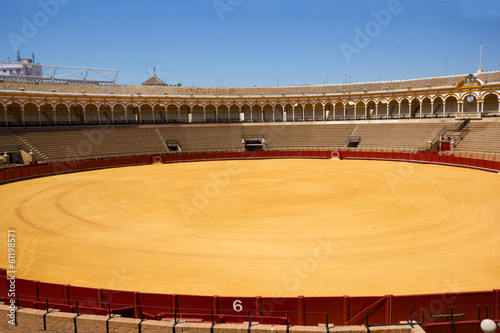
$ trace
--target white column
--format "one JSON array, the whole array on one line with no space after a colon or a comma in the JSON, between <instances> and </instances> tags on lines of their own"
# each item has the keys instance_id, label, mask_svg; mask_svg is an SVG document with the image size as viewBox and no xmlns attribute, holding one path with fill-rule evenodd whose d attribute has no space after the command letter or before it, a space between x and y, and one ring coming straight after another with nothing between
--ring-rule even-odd
<instances>
[{"instance_id":1,"label":"white column","mask_svg":"<svg viewBox=\"0 0 500 333\"><path fill-rule=\"evenodd\" d=\"M37 105L38 115L38 121L39 125L42 125L41 116L41 107Z\"/></svg>"},{"instance_id":2,"label":"white column","mask_svg":"<svg viewBox=\"0 0 500 333\"><path fill-rule=\"evenodd\" d=\"M434 115L434 103L435 102L431 101L431 117L435 116Z\"/></svg>"},{"instance_id":3,"label":"white column","mask_svg":"<svg viewBox=\"0 0 500 333\"><path fill-rule=\"evenodd\" d=\"M7 105L5 105L4 108L5 124L8 125L9 125L7 113Z\"/></svg>"},{"instance_id":4,"label":"white column","mask_svg":"<svg viewBox=\"0 0 500 333\"><path fill-rule=\"evenodd\" d=\"M86 116L86 112L85 107L82 107L84 122L84 124L87 124Z\"/></svg>"},{"instance_id":5,"label":"white column","mask_svg":"<svg viewBox=\"0 0 500 333\"><path fill-rule=\"evenodd\" d=\"M401 103L402 102L398 101L398 118L402 117L401 116Z\"/></svg>"},{"instance_id":6,"label":"white column","mask_svg":"<svg viewBox=\"0 0 500 333\"><path fill-rule=\"evenodd\" d=\"M345 121L346 117L346 106L344 103L343 108L343 118Z\"/></svg>"}]
</instances>

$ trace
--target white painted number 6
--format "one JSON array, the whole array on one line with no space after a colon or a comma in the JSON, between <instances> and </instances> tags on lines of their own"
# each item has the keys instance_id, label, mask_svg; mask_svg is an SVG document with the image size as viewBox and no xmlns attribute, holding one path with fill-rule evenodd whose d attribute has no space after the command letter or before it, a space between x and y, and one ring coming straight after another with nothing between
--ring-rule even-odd
<instances>
[{"instance_id":1,"label":"white painted number 6","mask_svg":"<svg viewBox=\"0 0 500 333\"><path fill-rule=\"evenodd\" d=\"M234 311L239 312L241 312L243 310L243 306L241 305L241 301L239 300L237 300L233 302L233 307Z\"/></svg>"}]
</instances>

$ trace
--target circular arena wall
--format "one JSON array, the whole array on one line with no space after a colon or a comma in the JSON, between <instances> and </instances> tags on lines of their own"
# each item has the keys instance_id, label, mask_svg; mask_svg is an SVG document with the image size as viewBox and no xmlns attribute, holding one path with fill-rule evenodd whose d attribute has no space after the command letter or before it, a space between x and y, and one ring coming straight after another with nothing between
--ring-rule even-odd
<instances>
[{"instance_id":1,"label":"circular arena wall","mask_svg":"<svg viewBox=\"0 0 500 333\"><path fill-rule=\"evenodd\" d=\"M496 240L489 227L499 214L490 197L496 195L497 174L443 166L455 166L499 172L500 162L423 153L416 154L337 151L259 151L251 153L200 153L87 160L74 162L40 164L0 171L1 192L16 185L27 189L8 194L21 202L3 210L10 216L21 217L18 231L21 260L16 280L18 299L24 307L43 307L45 303L62 311L95 314L119 313L129 317L159 319L175 315L210 321L212 311L217 314L215 322L242 322L249 319L269 324L314 325L327 321L336 325L386 325L411 320L424 324L425 330L450 329L450 323L441 323L443 316L460 316L451 326L470 331L483 318L499 318L500 290L492 290L496 282L487 277L495 275ZM168 282L169 292L182 290L178 283L208 291L210 277L218 281L215 287L234 296L198 296L156 293ZM379 296L327 296L357 282L371 295L380 290ZM227 192L232 188L243 198L256 201L258 209L243 210L227 203L238 199ZM251 248L244 262L230 267L237 276L230 277L222 268L231 266L245 248ZM71 286L68 272L85 286L89 280L100 281L97 288ZM254 292L272 290L268 296L247 297L242 287L246 282ZM221 223L247 216L244 224L220 230ZM432 294L387 295L391 290L425 292L436 291ZM268 215L287 226L279 229L265 222ZM176 281L176 273L190 266L189 277ZM81 269L87 265L103 268L101 274ZM256 279L248 279L254 273L249 263L262 270ZM350 159L392 160L392 162L355 162ZM47 282L33 281L40 272L48 278ZM85 211L84 206L90 203L100 212ZM186 197L181 196L189 182L192 192ZM46 185L34 193L33 182ZM211 171L196 174L195 169L200 166ZM155 293L126 291L122 289L151 290ZM200 163L162 165L157 163L194 162ZM177 177L188 169L193 177ZM128 215L142 203L144 210ZM282 297L303 292L306 297ZM263 182L254 181L259 173L265 177ZM6 277L0 275L1 285L8 284ZM113 169L108 168L127 165L137 167ZM201 216L210 212L208 224ZM278 176L270 179L270 171L277 171ZM281 216L274 207L284 206ZM87 263L75 265L78 257ZM60 217L45 220L52 213ZM266 215L257 213L267 206ZM158 269L163 269L163 276L157 277ZM290 168L295 174L287 178ZM118 266L110 268L115 259ZM211 213L223 214L216 218Z\"/></svg>"}]
</instances>

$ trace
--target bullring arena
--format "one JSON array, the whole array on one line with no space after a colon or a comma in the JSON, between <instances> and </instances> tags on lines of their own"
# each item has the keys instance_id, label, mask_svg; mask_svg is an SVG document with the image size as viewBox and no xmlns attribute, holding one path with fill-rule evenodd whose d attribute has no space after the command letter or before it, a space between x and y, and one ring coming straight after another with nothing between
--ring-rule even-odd
<instances>
[{"instance_id":1,"label":"bullring arena","mask_svg":"<svg viewBox=\"0 0 500 333\"><path fill-rule=\"evenodd\" d=\"M43 331L43 324L55 329L103 331L106 325L119 325L126 332L225 329L238 322L234 330L246 330L253 321L261 323L252 329L304 330L328 323L330 331L445 332L480 332L479 323L484 318L500 320L499 266L500 238L495 231L499 219L500 123L500 71L466 75L403 81L340 85L282 87L222 88L99 85L5 80L0 83L0 110L3 114L0 145L6 165L0 170L3 243L15 237L15 268L10 268L7 256L0 258L0 267L4 267L0 295L6 304L16 303L18 327L0 326L19 332ZM16 269L15 297L9 295L10 275Z\"/></svg>"}]
</instances>

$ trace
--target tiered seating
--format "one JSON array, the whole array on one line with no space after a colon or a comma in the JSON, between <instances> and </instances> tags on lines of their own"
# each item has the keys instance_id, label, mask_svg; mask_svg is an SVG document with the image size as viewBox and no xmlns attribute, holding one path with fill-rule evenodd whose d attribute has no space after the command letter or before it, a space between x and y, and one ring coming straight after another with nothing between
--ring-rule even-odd
<instances>
[{"instance_id":1,"label":"tiered seating","mask_svg":"<svg viewBox=\"0 0 500 333\"><path fill-rule=\"evenodd\" d=\"M164 140L169 141L179 141L182 151L217 150L242 150L241 135L240 125L218 125L214 126L180 125L170 125L168 126L157 127Z\"/></svg>"},{"instance_id":2,"label":"tiered seating","mask_svg":"<svg viewBox=\"0 0 500 333\"><path fill-rule=\"evenodd\" d=\"M500 122L496 121L490 122L472 122L468 125L469 133L465 138L458 143L456 150L461 151L487 152L500 153Z\"/></svg>"},{"instance_id":3,"label":"tiered seating","mask_svg":"<svg viewBox=\"0 0 500 333\"><path fill-rule=\"evenodd\" d=\"M9 132L0 131L0 155L3 155L4 152L11 152L20 150L24 150L28 152L29 152L29 148L22 143L15 135L9 131Z\"/></svg>"},{"instance_id":4,"label":"tiered seating","mask_svg":"<svg viewBox=\"0 0 500 333\"><path fill-rule=\"evenodd\" d=\"M352 135L361 138L358 148L405 148L416 149L429 147L429 141L437 137L438 133L446 127L446 124L440 123L424 123L397 123L375 124L360 124ZM453 123L449 126L453 127Z\"/></svg>"},{"instance_id":5,"label":"tiered seating","mask_svg":"<svg viewBox=\"0 0 500 333\"><path fill-rule=\"evenodd\" d=\"M95 157L118 156L157 153L165 153L165 148L154 130L150 128L128 127L119 127L119 126L103 129L96 126L76 127L77 126L63 129L59 128L47 131L46 129L33 130L29 129L21 130L19 134L34 146L51 160L58 160L79 159Z\"/></svg>"},{"instance_id":6,"label":"tiered seating","mask_svg":"<svg viewBox=\"0 0 500 333\"><path fill-rule=\"evenodd\" d=\"M284 124L271 126L262 125L242 126L243 134L245 138L265 138L267 149L291 148L295 147L300 148L329 147L343 147L347 139L355 126L351 124L340 124L330 125L316 124L292 125Z\"/></svg>"}]
</instances>

